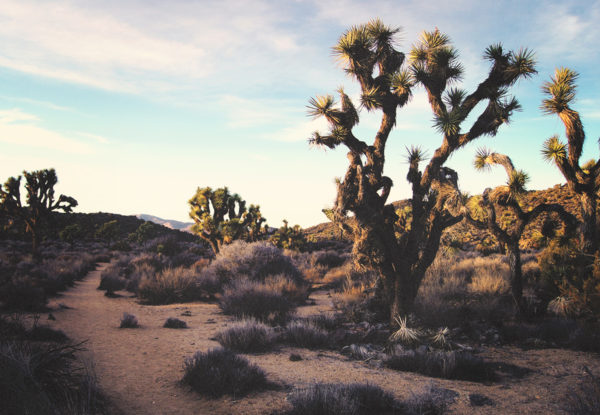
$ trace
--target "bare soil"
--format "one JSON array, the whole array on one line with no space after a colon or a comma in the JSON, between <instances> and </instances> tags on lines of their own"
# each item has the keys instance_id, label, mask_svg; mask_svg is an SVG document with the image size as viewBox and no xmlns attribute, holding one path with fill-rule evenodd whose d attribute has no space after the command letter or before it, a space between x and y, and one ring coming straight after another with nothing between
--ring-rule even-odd
<instances>
[{"instance_id":1,"label":"bare soil","mask_svg":"<svg viewBox=\"0 0 600 415\"><path fill-rule=\"evenodd\" d=\"M353 361L334 351L314 351L285 347L273 352L246 356L266 371L270 380L280 385L281 389L255 393L240 399L228 396L214 400L204 398L178 383L183 375L183 360L197 351L205 351L219 345L210 338L234 320L222 314L216 304L194 303L160 306L142 306L126 295L110 299L97 289L101 272L107 265L102 264L77 285L50 304L55 320L47 323L63 331L75 341L87 340L86 357L93 360L100 385L107 396L125 414L267 414L287 407L286 396L292 387L301 387L312 382L366 382L378 385L402 399L406 399L431 384L456 392L456 398L450 406L451 414L560 414L565 395L583 378L583 368L587 366L595 373L600 372L600 362L595 354L558 349L524 350L515 347L487 348L480 355L499 364L500 380L489 384L428 378L417 374L378 368L361 361ZM310 296L316 304L299 308L299 314L307 316L332 309L326 292L317 292ZM136 329L119 329L120 319L125 311L138 317L141 327ZM170 329L161 327L169 316L187 321L189 329ZM472 393L483 395L491 400L491 404L472 406L469 397ZM295 362L288 360L291 353L301 354L303 360ZM70 308L60 308L59 303Z\"/></svg>"}]
</instances>

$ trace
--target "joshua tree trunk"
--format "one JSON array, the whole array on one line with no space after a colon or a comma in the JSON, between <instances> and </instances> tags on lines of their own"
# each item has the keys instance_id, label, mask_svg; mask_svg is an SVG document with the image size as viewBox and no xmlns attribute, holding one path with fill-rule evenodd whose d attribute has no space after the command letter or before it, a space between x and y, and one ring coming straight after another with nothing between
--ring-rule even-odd
<instances>
[{"instance_id":1,"label":"joshua tree trunk","mask_svg":"<svg viewBox=\"0 0 600 415\"><path fill-rule=\"evenodd\" d=\"M512 296L519 313L523 312L522 295L523 287L522 274L520 250L518 240L516 241L512 241L506 245L507 257L510 270L510 287Z\"/></svg>"},{"instance_id":2,"label":"joshua tree trunk","mask_svg":"<svg viewBox=\"0 0 600 415\"><path fill-rule=\"evenodd\" d=\"M590 193L583 193L581 196L581 205L582 219L583 219L581 227L581 242L583 253L593 256L598 248L597 231L597 221L596 214L597 196L592 192Z\"/></svg>"}]
</instances>

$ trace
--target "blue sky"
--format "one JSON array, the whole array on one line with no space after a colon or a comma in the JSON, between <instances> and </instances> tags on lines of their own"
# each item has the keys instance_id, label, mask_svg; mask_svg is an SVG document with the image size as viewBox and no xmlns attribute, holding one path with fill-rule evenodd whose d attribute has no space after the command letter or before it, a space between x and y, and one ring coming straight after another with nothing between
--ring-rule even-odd
<instances>
[{"instance_id":1,"label":"blue sky","mask_svg":"<svg viewBox=\"0 0 600 415\"><path fill-rule=\"evenodd\" d=\"M581 114L588 139L583 159L597 157L600 132L600 102L598 68L600 64L600 1L505 1L459 0L451 2L393 1L232 1L56 1L2 0L0 9L0 181L28 170L56 167L59 178L57 191L77 198L80 212L148 213L170 219L188 220L188 200L199 186L228 187L250 203L259 204L270 225L279 227L283 218L306 227L326 220L320 210L331 205L335 195L334 178L345 175L346 151L312 148L306 143L311 132L324 126L306 116L306 105L311 96L333 93L341 85L353 96L359 95L356 85L341 71L330 50L345 29L380 16L386 24L402 28L398 48L407 53L422 31L438 28L450 36L466 68L463 86L470 90L485 76L488 65L481 57L486 46L501 41L507 49L531 48L535 51L539 74L516 85L512 91L524 107L507 126L503 126L496 138L482 138L454 155L447 164L458 171L460 188L473 194L505 181L502 172L480 173L471 168L474 153L481 145L510 155L517 166L531 175L530 189L542 189L564 181L557 170L543 161L539 151L544 140L554 134L564 135L560 120L540 113L541 86L560 65L580 72L578 99L574 106ZM407 198L405 146L420 145L431 154L441 140L432 127L432 115L422 90L418 88L411 103L399 112L398 123L388 143L386 172L395 182L392 199ZM357 136L370 141L378 124L377 114L362 114Z\"/></svg>"}]
</instances>

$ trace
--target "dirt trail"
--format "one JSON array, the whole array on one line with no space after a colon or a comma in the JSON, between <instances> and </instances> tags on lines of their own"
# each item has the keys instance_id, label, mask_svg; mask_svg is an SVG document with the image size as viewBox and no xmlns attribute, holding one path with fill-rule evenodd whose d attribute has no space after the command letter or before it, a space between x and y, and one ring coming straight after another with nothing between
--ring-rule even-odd
<instances>
[{"instance_id":1,"label":"dirt trail","mask_svg":"<svg viewBox=\"0 0 600 415\"><path fill-rule=\"evenodd\" d=\"M50 304L56 320L47 322L52 326L62 330L74 340L87 340L88 356L93 359L101 387L112 401L126 414L264 414L286 407L286 390L259 392L239 400L227 396L214 400L205 399L179 385L184 358L199 350L204 351L219 345L210 339L232 320L222 315L215 304L196 303L161 306L142 306L129 297L107 298L97 288L101 273L107 264L103 264ZM485 357L531 369L533 373L522 379L510 378L488 385L469 382L433 379L414 374L371 367L362 362L352 361L333 351L314 351L282 347L277 351L261 355L251 355L247 357L266 371L270 380L286 386L302 386L314 381L327 382L367 382L378 385L393 393L401 400L431 384L456 391L457 397L451 408L455 414L544 414L557 413L564 394L581 377L581 369L585 364L597 373L600 369L598 359L587 353L548 349L525 352L519 349L508 348L486 351ZM329 306L326 293L312 294L317 303L312 307L301 307L299 314L305 315L326 310ZM137 329L118 329L120 319L124 311L136 315L142 327ZM471 407L468 397L472 392L488 396L495 403L489 406ZM167 317L177 317L187 322L190 328L183 330L167 329L162 327ZM290 362L289 353L299 353L304 359L299 362ZM61 303L71 308L63 310L57 306ZM191 316L181 316L185 312L190 312Z\"/></svg>"}]
</instances>

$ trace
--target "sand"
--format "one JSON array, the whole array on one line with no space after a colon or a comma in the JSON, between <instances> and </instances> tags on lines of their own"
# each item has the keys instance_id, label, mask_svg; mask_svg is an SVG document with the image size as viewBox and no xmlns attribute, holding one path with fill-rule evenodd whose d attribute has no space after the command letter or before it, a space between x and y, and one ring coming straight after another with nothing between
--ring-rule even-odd
<instances>
[{"instance_id":1,"label":"sand","mask_svg":"<svg viewBox=\"0 0 600 415\"><path fill-rule=\"evenodd\" d=\"M192 303L161 306L140 305L125 293L123 297L109 298L97 289L102 271L108 264L102 264L68 291L50 303L55 320L47 323L53 327L62 330L74 341L87 341L83 358L93 361L101 388L111 401L125 414L265 414L288 407L286 397L292 387L303 387L311 382L367 382L378 385L402 399L406 399L431 384L454 391L457 397L450 406L452 414L558 414L565 395L583 376L583 367L587 366L595 373L600 372L598 357L589 353L552 349L525 351L515 347L488 348L480 354L488 360L512 364L532 371L521 378L511 373L503 373L499 381L487 384L429 378L421 375L378 368L361 361L353 361L335 351L315 351L285 347L266 354L245 356L267 372L269 380L283 386L278 390L258 392L239 399L229 396L216 399L205 399L177 382L183 377L183 360L197 351L205 351L220 345L211 339L218 331L232 322L231 318L222 314L216 304ZM299 308L299 314L308 315L331 310L331 305L326 291L311 295L316 304ZM138 317L141 327L136 329L119 329L120 319L125 311ZM187 321L189 329L170 329L161 327L169 316ZM493 404L477 407L470 405L469 396L474 392L492 399ZM293 362L288 359L291 353L299 353L304 360ZM69 309L61 308L58 304L65 304Z\"/></svg>"}]
</instances>

